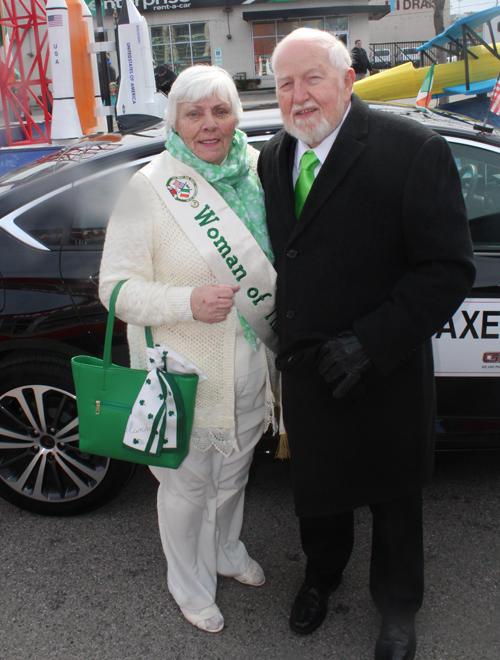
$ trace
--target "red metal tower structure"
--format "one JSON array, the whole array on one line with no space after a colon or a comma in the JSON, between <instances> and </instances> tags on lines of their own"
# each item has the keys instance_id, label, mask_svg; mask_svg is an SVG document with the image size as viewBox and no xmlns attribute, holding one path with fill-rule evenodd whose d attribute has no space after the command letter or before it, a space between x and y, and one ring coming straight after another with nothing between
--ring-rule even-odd
<instances>
[{"instance_id":1,"label":"red metal tower structure","mask_svg":"<svg viewBox=\"0 0 500 660\"><path fill-rule=\"evenodd\" d=\"M52 97L47 85L52 81L46 77L49 58L47 43L45 0L0 0L0 28L1 32L0 59L0 95L5 125L6 142L8 146L50 142L50 126ZM43 113L46 135L30 114L30 103L38 105ZM34 42L33 61L27 67L23 59L23 44L32 38ZM18 127L16 135L12 130Z\"/></svg>"}]
</instances>

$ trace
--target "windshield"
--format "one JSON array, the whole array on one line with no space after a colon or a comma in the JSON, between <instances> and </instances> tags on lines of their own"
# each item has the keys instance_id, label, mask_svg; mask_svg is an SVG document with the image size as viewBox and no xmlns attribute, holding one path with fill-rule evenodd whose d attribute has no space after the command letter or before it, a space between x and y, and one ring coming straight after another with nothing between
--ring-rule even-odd
<instances>
[{"instance_id":1,"label":"windshield","mask_svg":"<svg viewBox=\"0 0 500 660\"><path fill-rule=\"evenodd\" d=\"M73 166L77 164L103 157L111 153L117 153L121 151L130 149L141 144L146 144L165 139L164 123L160 123L155 127L134 134L126 135L118 133L99 135L83 139L56 152L45 157L13 170L0 178L0 196L16 187L39 180L53 173Z\"/></svg>"},{"instance_id":2,"label":"windshield","mask_svg":"<svg viewBox=\"0 0 500 660\"><path fill-rule=\"evenodd\" d=\"M0 194L4 193L19 185L34 181L47 175L48 174L66 167L72 164L93 158L105 152L114 151L122 145L113 142L94 142L90 143L86 141L73 146L67 147L58 152L49 155L16 169L0 178Z\"/></svg>"}]
</instances>

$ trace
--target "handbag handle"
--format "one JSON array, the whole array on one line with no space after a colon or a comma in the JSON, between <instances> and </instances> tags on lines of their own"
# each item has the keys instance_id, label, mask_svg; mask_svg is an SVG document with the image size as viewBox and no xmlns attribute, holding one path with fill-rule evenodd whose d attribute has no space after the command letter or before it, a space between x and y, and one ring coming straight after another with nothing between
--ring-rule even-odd
<instances>
[{"instance_id":1,"label":"handbag handle","mask_svg":"<svg viewBox=\"0 0 500 660\"><path fill-rule=\"evenodd\" d=\"M111 366L111 353L112 339L115 315L115 306L117 297L120 290L127 280L121 280L116 286L113 291L110 299L107 324L106 328L103 358L103 365L104 369L109 369ZM147 325L145 328L146 341L149 348L153 348L153 342L151 328Z\"/></svg>"}]
</instances>

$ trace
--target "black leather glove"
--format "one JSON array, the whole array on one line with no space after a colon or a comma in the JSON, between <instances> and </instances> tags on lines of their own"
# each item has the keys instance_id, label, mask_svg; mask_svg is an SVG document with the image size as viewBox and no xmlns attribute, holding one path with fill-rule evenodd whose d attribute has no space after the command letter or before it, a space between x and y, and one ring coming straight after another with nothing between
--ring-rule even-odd
<instances>
[{"instance_id":1,"label":"black leather glove","mask_svg":"<svg viewBox=\"0 0 500 660\"><path fill-rule=\"evenodd\" d=\"M290 343L280 352L275 361L276 367L279 371L288 372L301 375L307 375L314 371L315 374L319 361L319 356L321 348L331 335L317 332L312 332L308 333L299 333L291 343Z\"/></svg>"},{"instance_id":2,"label":"black leather glove","mask_svg":"<svg viewBox=\"0 0 500 660\"><path fill-rule=\"evenodd\" d=\"M371 361L354 333L350 331L344 331L324 343L320 350L319 371L328 383L334 383L333 396L340 399L360 380L361 376L371 365Z\"/></svg>"}]
</instances>

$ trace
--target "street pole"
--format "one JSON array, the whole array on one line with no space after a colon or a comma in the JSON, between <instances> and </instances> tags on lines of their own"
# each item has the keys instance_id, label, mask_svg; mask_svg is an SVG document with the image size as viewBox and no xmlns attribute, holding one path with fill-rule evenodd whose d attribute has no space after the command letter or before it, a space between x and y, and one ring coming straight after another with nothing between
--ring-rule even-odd
<instances>
[{"instance_id":1,"label":"street pole","mask_svg":"<svg viewBox=\"0 0 500 660\"><path fill-rule=\"evenodd\" d=\"M101 51L98 55L98 65L101 72L101 79L103 82L104 89L101 89L101 95L104 101L104 105L107 107L111 107L109 84L110 82L107 61L107 54ZM104 42L105 40L104 34L102 5L101 0L95 0L95 4L97 25L97 42ZM109 133L113 131L113 117L107 114L107 124Z\"/></svg>"}]
</instances>

